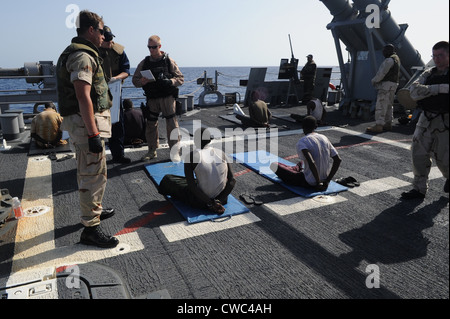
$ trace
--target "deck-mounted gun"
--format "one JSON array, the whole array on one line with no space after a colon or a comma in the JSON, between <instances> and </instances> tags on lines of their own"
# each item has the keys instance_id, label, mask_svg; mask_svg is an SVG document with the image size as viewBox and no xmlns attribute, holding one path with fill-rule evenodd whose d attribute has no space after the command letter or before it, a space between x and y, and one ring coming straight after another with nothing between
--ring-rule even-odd
<instances>
[{"instance_id":1,"label":"deck-mounted gun","mask_svg":"<svg viewBox=\"0 0 450 319\"><path fill-rule=\"evenodd\" d=\"M279 73L278 79L293 79L297 81L299 80L298 73L298 66L299 60L295 58L292 45L291 38L290 34L288 35L289 39L291 52L291 58L290 63L288 59L283 59L281 60Z\"/></svg>"},{"instance_id":2,"label":"deck-mounted gun","mask_svg":"<svg viewBox=\"0 0 450 319\"><path fill-rule=\"evenodd\" d=\"M9 69L4 69L0 68L0 80L21 79L25 79L26 82L32 84L36 84L40 87L38 89L16 90L0 91L0 104L26 104L31 103L42 104L46 102L56 102L57 98L56 91L56 86L55 67L52 61L39 61L41 62L25 63L23 68Z\"/></svg>"},{"instance_id":3,"label":"deck-mounted gun","mask_svg":"<svg viewBox=\"0 0 450 319\"><path fill-rule=\"evenodd\" d=\"M333 20L327 27L332 33L335 43L345 95L341 105L349 106L356 101L366 101L374 109L376 98L376 92L371 84L371 80L383 60L382 49L386 44L391 43L396 47L396 51L401 60L401 79L399 88L403 87L410 79L418 68L425 67L420 54L415 50L405 35L408 24L397 24L392 17L391 13L388 9L389 0L354 0L352 5L349 0L321 0L333 16ZM349 62L345 64L341 47L341 42L345 45L349 55ZM376 14L380 25L374 26L368 22L370 16ZM371 7L377 9L371 11Z\"/></svg>"},{"instance_id":4,"label":"deck-mounted gun","mask_svg":"<svg viewBox=\"0 0 450 319\"><path fill-rule=\"evenodd\" d=\"M295 96L296 100L294 104L298 103L298 100L301 98L300 89L301 91L298 70L298 66L299 60L295 58L290 34L288 34L291 52L291 60L286 59L282 59L280 64L280 68L279 72L278 79L288 79L290 80L288 92L286 102L286 104L289 104L289 100L291 96ZM294 90L294 94L291 94L292 89Z\"/></svg>"}]
</instances>

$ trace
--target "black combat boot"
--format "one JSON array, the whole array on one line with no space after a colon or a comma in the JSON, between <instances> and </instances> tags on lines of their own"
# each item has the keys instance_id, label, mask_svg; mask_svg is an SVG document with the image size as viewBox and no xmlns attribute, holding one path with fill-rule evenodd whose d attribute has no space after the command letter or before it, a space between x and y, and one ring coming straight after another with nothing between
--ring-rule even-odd
<instances>
[{"instance_id":1,"label":"black combat boot","mask_svg":"<svg viewBox=\"0 0 450 319\"><path fill-rule=\"evenodd\" d=\"M107 219L113 216L114 216L115 212L115 210L111 208L106 208L108 209L103 209L101 214L100 219L102 221Z\"/></svg>"},{"instance_id":2,"label":"black combat boot","mask_svg":"<svg viewBox=\"0 0 450 319\"><path fill-rule=\"evenodd\" d=\"M85 227L81 235L80 243L87 245L96 246L102 248L113 248L117 246L119 242L117 238L105 235L101 230L99 226L92 227Z\"/></svg>"}]
</instances>

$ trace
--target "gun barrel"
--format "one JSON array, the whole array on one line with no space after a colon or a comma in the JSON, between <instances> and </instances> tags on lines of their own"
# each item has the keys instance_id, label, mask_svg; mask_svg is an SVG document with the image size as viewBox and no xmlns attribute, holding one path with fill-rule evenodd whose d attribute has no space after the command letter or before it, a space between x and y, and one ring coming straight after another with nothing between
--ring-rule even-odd
<instances>
[{"instance_id":1,"label":"gun barrel","mask_svg":"<svg viewBox=\"0 0 450 319\"><path fill-rule=\"evenodd\" d=\"M15 76L23 76L25 72L24 73L24 68L0 68L0 76L6 77Z\"/></svg>"},{"instance_id":2,"label":"gun barrel","mask_svg":"<svg viewBox=\"0 0 450 319\"><path fill-rule=\"evenodd\" d=\"M291 37L289 33L288 35L290 44L291 52L292 59L294 59L294 54L292 44Z\"/></svg>"}]
</instances>

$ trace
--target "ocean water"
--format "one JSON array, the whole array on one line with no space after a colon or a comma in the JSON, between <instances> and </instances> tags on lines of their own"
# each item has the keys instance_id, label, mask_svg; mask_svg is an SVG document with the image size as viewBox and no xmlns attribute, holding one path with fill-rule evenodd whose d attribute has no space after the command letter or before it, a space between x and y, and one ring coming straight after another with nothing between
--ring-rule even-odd
<instances>
[{"instance_id":1,"label":"ocean water","mask_svg":"<svg viewBox=\"0 0 450 319\"><path fill-rule=\"evenodd\" d=\"M194 104L198 104L199 96L203 90L202 86L197 84L197 78L204 78L206 72L207 77L212 79L213 83L215 83L216 72L218 72L218 77L217 82L219 91L225 96L226 93L237 93L237 100L243 102L246 91L246 87L240 85L240 80L248 80L251 67L179 67L185 78L185 83L180 88L180 95L194 94ZM26 89L39 89L40 86L26 83L25 79L0 79L0 91L17 90L25 90L22 92L0 92L0 95L9 94L25 94ZM132 76L135 72L135 68L131 68L131 76L126 79L123 90L123 98L132 99L136 107L145 100L142 89L135 88L132 83ZM278 81L278 75L279 67L267 67L266 81ZM34 104L11 104L9 109L19 109L24 110L24 113L32 113ZM333 73L331 82L335 85L339 85L340 80L338 67L333 67Z\"/></svg>"},{"instance_id":2,"label":"ocean water","mask_svg":"<svg viewBox=\"0 0 450 319\"><path fill-rule=\"evenodd\" d=\"M217 77L218 91L222 93L225 97L225 93L238 93L237 95L238 103L240 96L243 103L246 91L246 87L240 85L240 80L245 80L249 78L250 71L251 67L191 67L183 68L179 67L185 78L185 82L180 88L180 95L194 94L194 104L198 104L200 94L204 90L202 85L197 84L197 79L206 77L212 79L212 83L214 84L216 80L216 71L217 73ZM138 89L134 88L131 80L132 76L131 76L125 81L124 85L123 94L124 98L129 98L133 99L140 98L140 99L144 98L142 89ZM266 81L275 81L278 77L278 67L268 67L266 78ZM214 94L210 98L215 99ZM134 69L132 69L132 74L134 73Z\"/></svg>"}]
</instances>

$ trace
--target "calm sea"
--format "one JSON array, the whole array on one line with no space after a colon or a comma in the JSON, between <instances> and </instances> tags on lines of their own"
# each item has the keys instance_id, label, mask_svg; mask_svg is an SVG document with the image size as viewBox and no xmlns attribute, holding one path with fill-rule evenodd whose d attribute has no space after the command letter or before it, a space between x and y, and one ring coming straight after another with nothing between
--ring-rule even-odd
<instances>
[{"instance_id":1,"label":"calm sea","mask_svg":"<svg viewBox=\"0 0 450 319\"><path fill-rule=\"evenodd\" d=\"M217 82L219 91L225 96L226 93L237 93L237 99L243 102L245 95L246 87L240 86L240 80L248 80L251 67L190 67L180 68L185 78L185 84L180 87L180 95L195 94L194 103L197 104L199 96L203 90L202 86L197 84L197 78L205 78L205 71L208 78L212 78L213 83L215 83L216 71L218 75ZM132 75L124 82L123 98L131 98L137 107L141 102L145 100L142 89L136 89L131 82ZM23 79L9 80L0 80L0 91L13 90L39 89L38 85L29 84ZM274 81L278 80L278 75L279 67L268 67L266 77L266 81ZM33 105L11 104L9 109L20 109L27 113L32 113ZM332 76L332 84L339 85L339 67L334 67L332 72L336 72ZM131 69L131 74L134 74L135 69ZM17 93L0 93L1 94L19 94Z\"/></svg>"}]
</instances>

